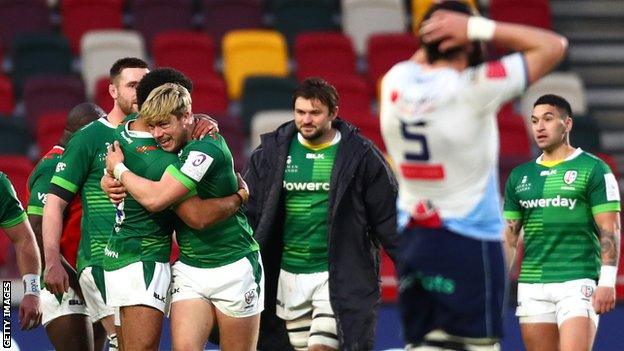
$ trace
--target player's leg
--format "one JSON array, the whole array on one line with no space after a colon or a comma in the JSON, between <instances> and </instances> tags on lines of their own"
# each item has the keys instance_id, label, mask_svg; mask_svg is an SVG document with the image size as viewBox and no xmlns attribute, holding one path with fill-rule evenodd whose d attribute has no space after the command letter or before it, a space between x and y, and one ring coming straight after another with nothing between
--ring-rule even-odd
<instances>
[{"instance_id":1,"label":"player's leg","mask_svg":"<svg viewBox=\"0 0 624 351\"><path fill-rule=\"evenodd\" d=\"M104 279L104 272L101 266L91 266L83 269L79 277L79 282L91 321L95 323L99 321L106 332L107 337L109 341L109 350L117 350L114 345L117 345L116 334L114 324L114 309L105 303L106 287Z\"/></svg>"},{"instance_id":2,"label":"player's leg","mask_svg":"<svg viewBox=\"0 0 624 351\"><path fill-rule=\"evenodd\" d=\"M106 330L104 328L101 323L97 322L93 323L90 323L93 331L93 346L94 350L98 351L103 350L105 344L107 340L106 334Z\"/></svg>"},{"instance_id":3,"label":"player's leg","mask_svg":"<svg viewBox=\"0 0 624 351\"><path fill-rule=\"evenodd\" d=\"M216 315L219 326L220 334L220 349L224 351L255 351L258 339L259 331L260 315L259 313L248 317L233 317L221 312L217 307L216 311Z\"/></svg>"},{"instance_id":4,"label":"player's leg","mask_svg":"<svg viewBox=\"0 0 624 351\"><path fill-rule=\"evenodd\" d=\"M159 344L166 297L171 276L169 264L165 263L149 261L144 262L138 261L116 269L105 272L107 301L112 306L119 309L121 332L123 336L122 350L157 350ZM113 328L115 323L113 318L112 322Z\"/></svg>"},{"instance_id":5,"label":"player's leg","mask_svg":"<svg viewBox=\"0 0 624 351\"><path fill-rule=\"evenodd\" d=\"M203 294L203 290L199 283L205 281L206 284L212 283L215 278L205 275L202 269L190 266L178 261L172 266L171 301L171 310L170 314L171 324L172 347L174 351L186 351L203 350L215 322L214 307L210 302Z\"/></svg>"},{"instance_id":6,"label":"player's leg","mask_svg":"<svg viewBox=\"0 0 624 351\"><path fill-rule=\"evenodd\" d=\"M42 323L50 340L57 350L93 350L93 336L88 313L84 301L70 287L69 291L60 296L51 294L47 289L42 289L40 297L40 304L42 311ZM67 330L72 330L72 333L67 333Z\"/></svg>"},{"instance_id":7,"label":"player's leg","mask_svg":"<svg viewBox=\"0 0 624 351\"><path fill-rule=\"evenodd\" d=\"M308 342L308 351L333 351L338 350L339 346L336 321L333 309L332 309L329 297L329 275L327 271L320 273L307 274L310 279L310 283L315 287L312 299L312 309L313 307L310 335Z\"/></svg>"},{"instance_id":8,"label":"player's leg","mask_svg":"<svg viewBox=\"0 0 624 351\"><path fill-rule=\"evenodd\" d=\"M312 299L314 288L307 288L308 279L300 279L300 275L288 272L282 269L279 274L277 290L276 316L284 320L290 344L297 351L307 350L312 322Z\"/></svg>"},{"instance_id":9,"label":"player's leg","mask_svg":"<svg viewBox=\"0 0 624 351\"><path fill-rule=\"evenodd\" d=\"M312 317L311 312L301 317L291 320L286 320L285 322L286 328L291 346L293 347L295 351L302 351L307 350L308 346L308 342L310 335L310 331L312 323Z\"/></svg>"},{"instance_id":10,"label":"player's leg","mask_svg":"<svg viewBox=\"0 0 624 351\"><path fill-rule=\"evenodd\" d=\"M559 348L559 334L557 325L556 310L556 305L546 284L534 283L519 283L518 286L516 315L519 319L523 342L527 351L536 351L540 350L551 351L557 351Z\"/></svg>"},{"instance_id":11,"label":"player's leg","mask_svg":"<svg viewBox=\"0 0 624 351\"><path fill-rule=\"evenodd\" d=\"M559 334L556 322L547 323L531 322L526 321L520 323L522 338L525 347L527 351L555 351L559 350ZM548 319L554 317L553 315L546 316L533 316L536 317L535 321L542 319Z\"/></svg>"},{"instance_id":12,"label":"player's leg","mask_svg":"<svg viewBox=\"0 0 624 351\"><path fill-rule=\"evenodd\" d=\"M596 285L595 281L590 279L578 279L554 285L557 291L552 293L557 296L557 322L559 326L559 342L561 351L572 351L591 350L595 337L598 324L598 316L595 312L591 303L591 297L595 291Z\"/></svg>"}]
</instances>

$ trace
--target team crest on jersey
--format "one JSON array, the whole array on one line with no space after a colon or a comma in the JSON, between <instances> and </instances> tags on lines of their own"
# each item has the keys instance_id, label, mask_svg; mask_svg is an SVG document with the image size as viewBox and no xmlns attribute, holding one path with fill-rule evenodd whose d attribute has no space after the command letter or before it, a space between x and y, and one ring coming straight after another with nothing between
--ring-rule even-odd
<instances>
[{"instance_id":1,"label":"team crest on jersey","mask_svg":"<svg viewBox=\"0 0 624 351\"><path fill-rule=\"evenodd\" d=\"M594 289L592 286L586 285L582 285L581 288L581 292L585 297L589 298L593 295Z\"/></svg>"},{"instance_id":2,"label":"team crest on jersey","mask_svg":"<svg viewBox=\"0 0 624 351\"><path fill-rule=\"evenodd\" d=\"M244 295L244 299L246 304L249 305L254 301L255 295L255 290L254 289L247 291Z\"/></svg>"},{"instance_id":3,"label":"team crest on jersey","mask_svg":"<svg viewBox=\"0 0 624 351\"><path fill-rule=\"evenodd\" d=\"M576 180L578 173L576 170L569 170L565 172L563 179L566 184L571 184Z\"/></svg>"}]
</instances>

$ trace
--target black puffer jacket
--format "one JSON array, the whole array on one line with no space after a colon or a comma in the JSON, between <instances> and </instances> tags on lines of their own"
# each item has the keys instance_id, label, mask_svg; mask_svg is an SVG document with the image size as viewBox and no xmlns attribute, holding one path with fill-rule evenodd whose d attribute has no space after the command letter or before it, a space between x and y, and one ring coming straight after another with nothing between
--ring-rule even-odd
<instances>
[{"instance_id":1,"label":"black puffer jacket","mask_svg":"<svg viewBox=\"0 0 624 351\"><path fill-rule=\"evenodd\" d=\"M378 309L380 302L379 251L380 242L393 260L397 257L398 239L396 228L396 212L397 182L381 153L369 140L362 137L354 126L337 118L332 126L340 131L341 137L331 177L330 186L328 222L329 285L330 301L337 321L340 350L372 350ZM244 173L251 193L246 213L260 245L265 272L265 310L262 317L259 349L267 351L291 350L283 321L275 316L276 293L283 246L284 198L282 188L284 170L290 143L296 132L294 122L288 122L279 127L276 131L262 135L261 144L253 153Z\"/></svg>"}]
</instances>

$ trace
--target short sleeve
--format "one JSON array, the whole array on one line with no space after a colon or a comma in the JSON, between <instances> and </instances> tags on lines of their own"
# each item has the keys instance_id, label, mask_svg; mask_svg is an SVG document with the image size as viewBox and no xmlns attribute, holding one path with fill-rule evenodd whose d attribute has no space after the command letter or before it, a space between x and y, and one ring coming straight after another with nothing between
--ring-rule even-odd
<instances>
[{"instance_id":1,"label":"short sleeve","mask_svg":"<svg viewBox=\"0 0 624 351\"><path fill-rule=\"evenodd\" d=\"M508 178L506 184L505 188L504 203L504 208L503 215L506 220L511 220L522 219L523 215L522 208L519 203L519 199L515 190L515 184L518 182L515 178L513 171Z\"/></svg>"},{"instance_id":2,"label":"short sleeve","mask_svg":"<svg viewBox=\"0 0 624 351\"><path fill-rule=\"evenodd\" d=\"M72 193L76 193L84 182L89 173L91 161L93 158L91 154L92 153L88 136L84 129L75 134L70 140L60 160L56 166L55 172L50 182Z\"/></svg>"},{"instance_id":3,"label":"short sleeve","mask_svg":"<svg viewBox=\"0 0 624 351\"><path fill-rule=\"evenodd\" d=\"M33 174L34 179L31 179L30 194L27 207L27 213L30 215L36 215L43 216L43 208L45 204L49 187L50 181L54 173L54 168L44 168Z\"/></svg>"},{"instance_id":4,"label":"short sleeve","mask_svg":"<svg viewBox=\"0 0 624 351\"><path fill-rule=\"evenodd\" d=\"M617 181L610 169L608 165L601 161L599 161L593 169L588 181L588 197L593 215L605 212L616 212L620 211L620 195Z\"/></svg>"},{"instance_id":5,"label":"short sleeve","mask_svg":"<svg viewBox=\"0 0 624 351\"><path fill-rule=\"evenodd\" d=\"M494 61L489 61L479 65L476 68L467 70L465 78L469 89L464 89L468 101L480 107L486 107L486 109L496 109L501 105L507 101L522 94L527 86L527 72L523 54L519 53L515 53Z\"/></svg>"},{"instance_id":6,"label":"short sleeve","mask_svg":"<svg viewBox=\"0 0 624 351\"><path fill-rule=\"evenodd\" d=\"M201 180L215 168L215 164L222 159L222 153L215 147L205 142L197 141L188 144L183 150L179 158L180 162L176 165L169 166L167 170L172 176L178 180L190 190L193 190Z\"/></svg>"},{"instance_id":7,"label":"short sleeve","mask_svg":"<svg viewBox=\"0 0 624 351\"><path fill-rule=\"evenodd\" d=\"M0 228L10 228L26 220L26 215L21 204L17 198L14 188L5 174L0 173Z\"/></svg>"}]
</instances>

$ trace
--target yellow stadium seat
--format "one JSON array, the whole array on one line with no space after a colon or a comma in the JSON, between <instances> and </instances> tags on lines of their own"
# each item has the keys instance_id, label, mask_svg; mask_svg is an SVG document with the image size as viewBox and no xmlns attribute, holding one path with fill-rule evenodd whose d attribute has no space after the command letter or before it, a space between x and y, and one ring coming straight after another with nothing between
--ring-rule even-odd
<instances>
[{"instance_id":1,"label":"yellow stadium seat","mask_svg":"<svg viewBox=\"0 0 624 351\"><path fill-rule=\"evenodd\" d=\"M223 56L223 66L224 77L227 84L228 92L231 99L239 99L241 95L243 84L246 78L253 75L273 75L283 77L288 75L288 55L286 41L282 34L276 31L268 30L236 30L227 33L224 37L222 46Z\"/></svg>"},{"instance_id":2,"label":"yellow stadium seat","mask_svg":"<svg viewBox=\"0 0 624 351\"><path fill-rule=\"evenodd\" d=\"M412 24L413 32L417 34L421 23L423 18L427 11L433 3L440 2L442 0L412 0ZM477 7L476 0L464 0L477 12Z\"/></svg>"}]
</instances>

